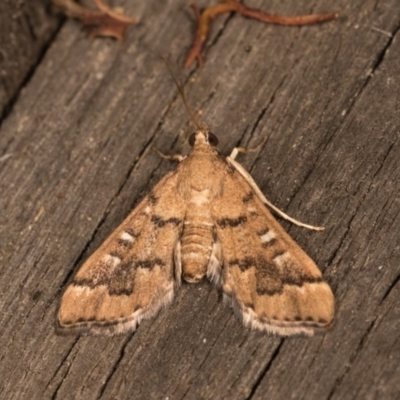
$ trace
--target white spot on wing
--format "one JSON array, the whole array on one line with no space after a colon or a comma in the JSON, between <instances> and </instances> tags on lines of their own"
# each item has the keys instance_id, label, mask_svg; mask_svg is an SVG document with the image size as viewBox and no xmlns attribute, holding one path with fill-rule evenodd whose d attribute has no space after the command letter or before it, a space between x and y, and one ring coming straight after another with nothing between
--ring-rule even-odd
<instances>
[{"instance_id":1,"label":"white spot on wing","mask_svg":"<svg viewBox=\"0 0 400 400\"><path fill-rule=\"evenodd\" d=\"M284 253L273 258L273 260L276 264L278 267L282 267L287 264L287 263L291 258L290 254L287 252Z\"/></svg>"},{"instance_id":2,"label":"white spot on wing","mask_svg":"<svg viewBox=\"0 0 400 400\"><path fill-rule=\"evenodd\" d=\"M151 210L151 207L149 206L147 206L144 211L144 212L147 216L150 212Z\"/></svg>"},{"instance_id":3,"label":"white spot on wing","mask_svg":"<svg viewBox=\"0 0 400 400\"><path fill-rule=\"evenodd\" d=\"M104 258L104 259L106 263L110 263L112 267L116 267L121 261L121 259L117 257L107 254Z\"/></svg>"},{"instance_id":4,"label":"white spot on wing","mask_svg":"<svg viewBox=\"0 0 400 400\"><path fill-rule=\"evenodd\" d=\"M268 232L260 236L261 242L264 243L268 243L274 239L276 238L276 234L271 230L268 231Z\"/></svg>"},{"instance_id":5,"label":"white spot on wing","mask_svg":"<svg viewBox=\"0 0 400 400\"><path fill-rule=\"evenodd\" d=\"M120 237L121 239L125 241L132 242L134 241L134 237L127 232L123 232Z\"/></svg>"}]
</instances>

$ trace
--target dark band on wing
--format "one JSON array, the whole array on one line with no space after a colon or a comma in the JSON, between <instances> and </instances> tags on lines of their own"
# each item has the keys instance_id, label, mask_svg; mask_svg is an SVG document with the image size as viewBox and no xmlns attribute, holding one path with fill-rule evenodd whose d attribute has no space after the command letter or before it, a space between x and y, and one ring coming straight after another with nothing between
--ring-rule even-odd
<instances>
[{"instance_id":1,"label":"dark band on wing","mask_svg":"<svg viewBox=\"0 0 400 400\"><path fill-rule=\"evenodd\" d=\"M179 226L182 222L182 220L181 219L172 217L168 219L164 219L161 217L157 215L153 215L151 218L151 222L153 222L156 226L161 228L168 224L173 224L171 225Z\"/></svg>"},{"instance_id":2,"label":"dark band on wing","mask_svg":"<svg viewBox=\"0 0 400 400\"><path fill-rule=\"evenodd\" d=\"M247 217L244 215L242 215L236 218L223 218L217 221L217 224L223 229L227 227L237 227L247 222Z\"/></svg>"}]
</instances>

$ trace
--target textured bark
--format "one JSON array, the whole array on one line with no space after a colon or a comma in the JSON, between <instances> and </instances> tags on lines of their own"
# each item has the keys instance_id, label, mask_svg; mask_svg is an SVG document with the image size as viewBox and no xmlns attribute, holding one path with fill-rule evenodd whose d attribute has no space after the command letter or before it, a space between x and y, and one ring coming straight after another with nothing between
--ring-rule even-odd
<instances>
[{"instance_id":1,"label":"textured bark","mask_svg":"<svg viewBox=\"0 0 400 400\"><path fill-rule=\"evenodd\" d=\"M400 391L400 283L400 178L399 157L400 95L400 6L398 0L319 1L312 5L307 1L268 2L268 12L289 14L340 11L343 15L339 20L317 26L297 28L273 26L231 15L215 21L206 49L204 69L184 71L188 101L195 111L200 109L220 141L219 150L227 155L235 145L255 146L269 135L266 147L237 159L247 168L268 198L290 215L313 225L325 225L326 231L317 233L282 223L292 236L318 264L337 298L336 323L330 332L314 338L279 338L243 329L230 308L223 305L218 291L207 283L181 286L172 305L154 319L143 323L134 334L116 337L61 337L54 334L55 314L62 291L73 274L149 190L174 165L152 151L153 144L165 153L176 153L187 131L193 129L173 82L159 56L185 59L196 27L187 1L129 1L122 4L126 14L141 17L141 23L131 28L123 45L110 39L89 41L76 22L67 20L19 93L11 90L16 100L0 127L0 322L0 398L109 399L183 399L383 399L395 398ZM266 8L262 0L246 0L250 7Z\"/></svg>"}]
</instances>

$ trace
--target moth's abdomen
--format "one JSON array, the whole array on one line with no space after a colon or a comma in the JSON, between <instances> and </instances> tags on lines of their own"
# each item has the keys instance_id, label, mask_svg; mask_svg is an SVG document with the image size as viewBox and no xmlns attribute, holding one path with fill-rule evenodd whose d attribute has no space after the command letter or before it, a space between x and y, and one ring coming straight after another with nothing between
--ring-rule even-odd
<instances>
[{"instance_id":1,"label":"moth's abdomen","mask_svg":"<svg viewBox=\"0 0 400 400\"><path fill-rule=\"evenodd\" d=\"M182 278L189 282L199 282L206 274L212 250L213 236L212 226L211 222L204 221L197 223L187 221L184 227L184 231L181 242L182 266Z\"/></svg>"},{"instance_id":2,"label":"moth's abdomen","mask_svg":"<svg viewBox=\"0 0 400 400\"><path fill-rule=\"evenodd\" d=\"M210 212L208 197L208 191L194 191L185 218L184 227L181 240L182 276L187 282L199 282L206 274L212 250L213 238L213 225Z\"/></svg>"}]
</instances>

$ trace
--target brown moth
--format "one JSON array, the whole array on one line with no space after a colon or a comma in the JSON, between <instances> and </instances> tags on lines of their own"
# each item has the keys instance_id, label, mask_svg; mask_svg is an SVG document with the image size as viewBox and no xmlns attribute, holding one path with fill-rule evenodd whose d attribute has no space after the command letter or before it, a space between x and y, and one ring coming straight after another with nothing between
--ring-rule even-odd
<instances>
[{"instance_id":1,"label":"brown moth","mask_svg":"<svg viewBox=\"0 0 400 400\"><path fill-rule=\"evenodd\" d=\"M180 162L176 170L166 175L80 269L63 295L57 318L58 331L66 333L116 334L134 331L141 321L152 317L173 300L175 290L183 280L194 283L205 277L222 289L226 300L232 305L239 317L246 326L285 336L296 334L312 335L317 330L328 327L332 322L334 314L334 297L328 284L323 281L320 270L310 258L282 228L264 205L269 204L249 174L234 160L240 149L234 149L230 157L222 158L214 146L218 140L205 125L197 124L198 128L189 141L193 147L188 156L175 156Z\"/></svg>"}]
</instances>

